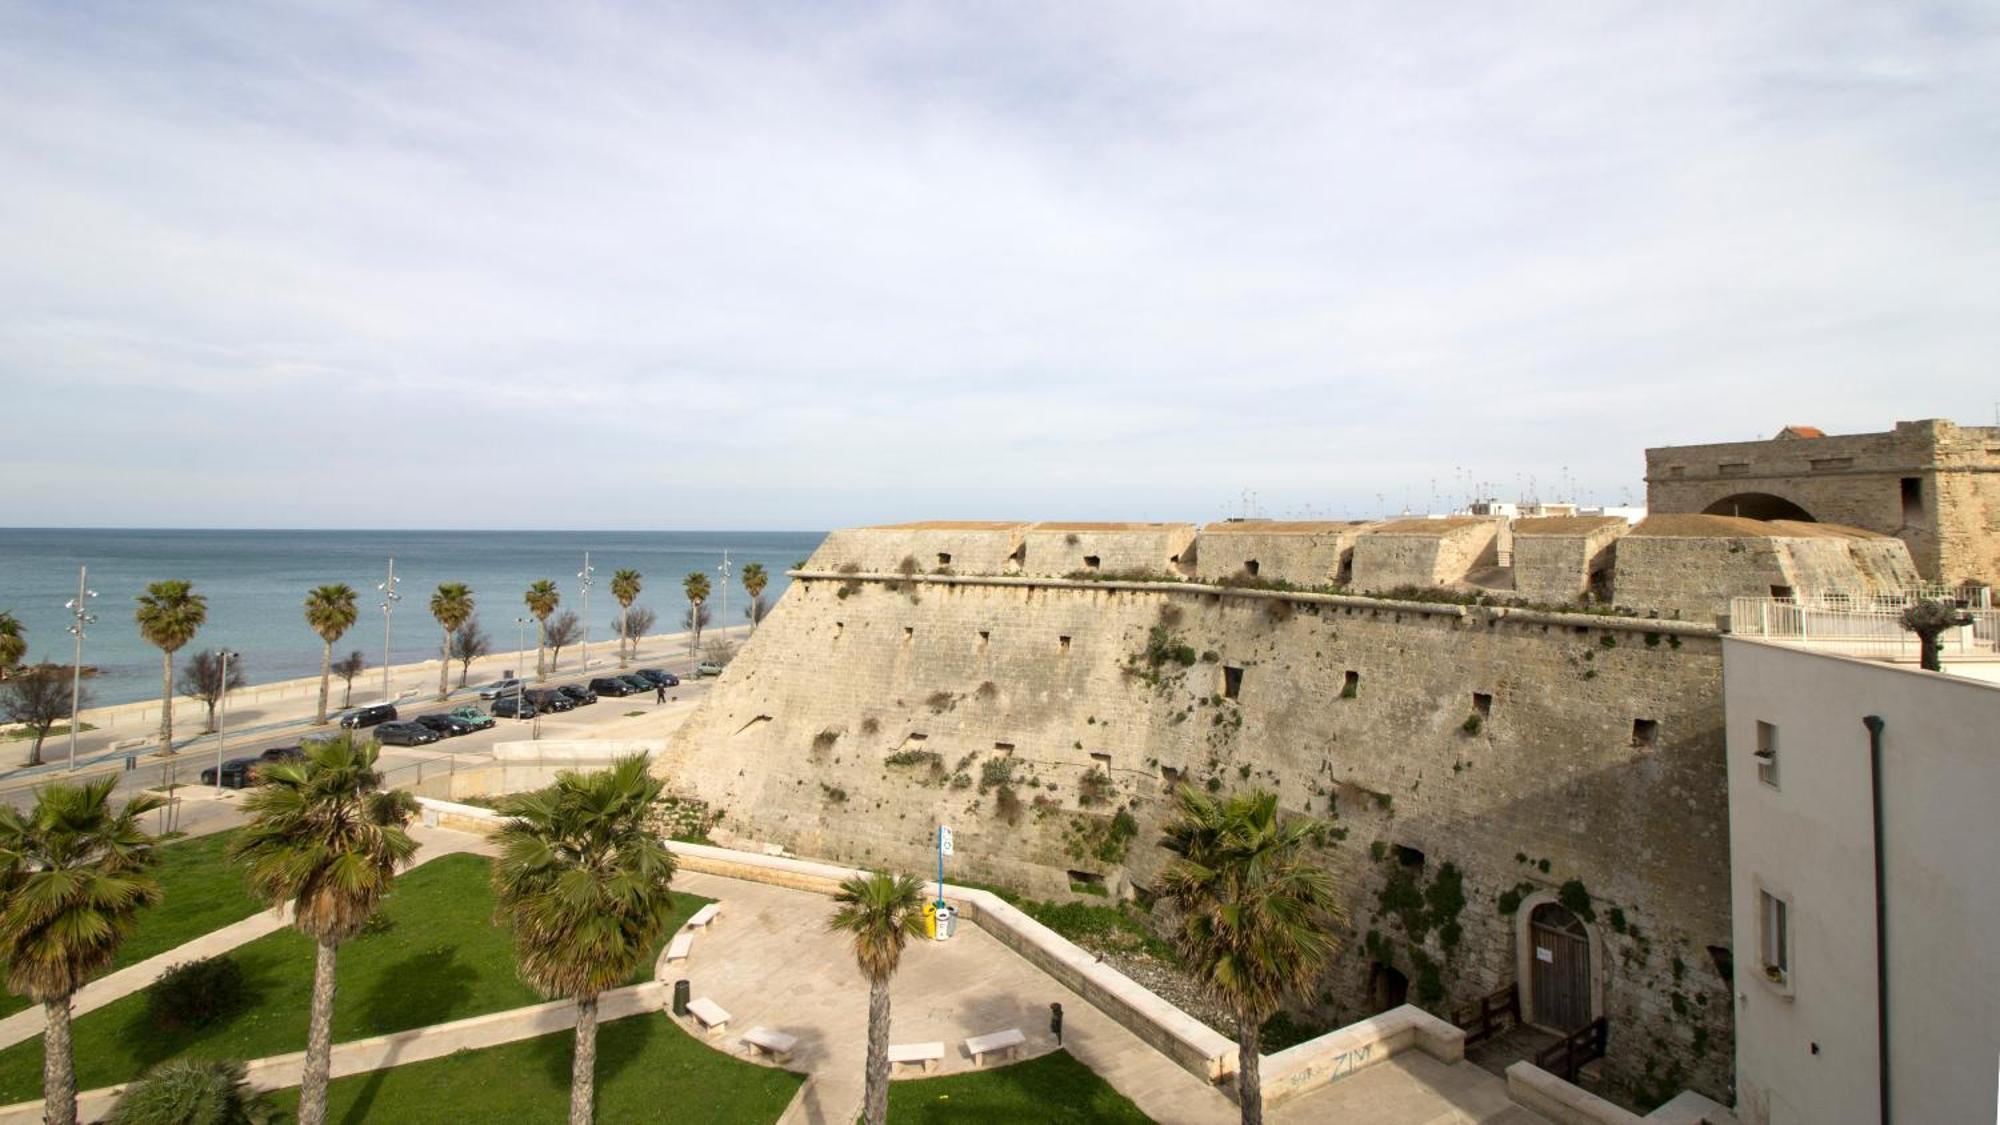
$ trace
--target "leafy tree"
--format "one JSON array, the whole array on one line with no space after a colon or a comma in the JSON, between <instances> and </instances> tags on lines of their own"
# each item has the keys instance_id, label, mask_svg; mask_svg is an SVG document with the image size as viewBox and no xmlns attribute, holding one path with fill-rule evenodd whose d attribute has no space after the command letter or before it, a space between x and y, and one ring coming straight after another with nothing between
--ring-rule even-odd
<instances>
[{"instance_id":1,"label":"leafy tree","mask_svg":"<svg viewBox=\"0 0 2000 1125\"><path fill-rule=\"evenodd\" d=\"M491 650L491 640L475 617L470 617L454 629L449 636L448 656L460 664L461 674L458 687L463 688L469 675L469 665L474 660L488 655Z\"/></svg>"},{"instance_id":2,"label":"leafy tree","mask_svg":"<svg viewBox=\"0 0 2000 1125\"><path fill-rule=\"evenodd\" d=\"M156 839L140 827L140 817L164 803L156 794L141 794L114 811L110 799L120 779L112 775L79 785L55 783L40 789L33 809L25 813L11 806L0 807L0 957L5 957L8 990L43 1006L47 1026L44 1039L44 1120L55 1125L74 1125L77 1119L76 1085L71 1027L71 999L77 990L112 963L117 950L136 928L140 911L161 901L162 891L149 872L157 863Z\"/></svg>"},{"instance_id":3,"label":"leafy tree","mask_svg":"<svg viewBox=\"0 0 2000 1125\"><path fill-rule=\"evenodd\" d=\"M261 782L242 803L251 818L230 846L231 858L246 865L251 888L274 908L291 906L294 925L316 943L316 960L299 1113L300 1125L323 1125L326 1113L338 944L359 934L393 884L395 873L418 849L405 829L417 806L407 791L381 789L381 776L375 769L379 746L343 735L308 747L302 760L270 762L259 771Z\"/></svg>"},{"instance_id":4,"label":"leafy tree","mask_svg":"<svg viewBox=\"0 0 2000 1125\"><path fill-rule=\"evenodd\" d=\"M309 625L323 640L321 681L315 725L324 725L328 720L328 701L333 660L332 656L333 646L357 620L356 591L345 583L317 587L309 592L304 604L304 614Z\"/></svg>"},{"instance_id":5,"label":"leafy tree","mask_svg":"<svg viewBox=\"0 0 2000 1125\"><path fill-rule=\"evenodd\" d=\"M245 1063L233 1060L183 1058L171 1060L152 1068L120 1094L105 1125L270 1125L280 1119L268 1095L249 1088Z\"/></svg>"},{"instance_id":6,"label":"leafy tree","mask_svg":"<svg viewBox=\"0 0 2000 1125\"><path fill-rule=\"evenodd\" d=\"M549 664L552 671L559 670L560 649L577 641L581 633L581 624L576 612L566 611L548 623L546 630L546 639L551 651Z\"/></svg>"},{"instance_id":7,"label":"leafy tree","mask_svg":"<svg viewBox=\"0 0 2000 1125\"><path fill-rule=\"evenodd\" d=\"M1161 845L1173 856L1162 873L1161 900L1178 912L1174 943L1203 987L1231 1009L1236 1019L1238 1050L1237 1093L1244 1125L1261 1123L1263 1106L1259 1065L1261 1025L1291 997L1310 994L1339 948L1331 932L1339 918L1334 881L1309 853L1310 842L1326 825L1306 816L1280 822L1275 794L1255 790L1218 800L1185 785L1178 790L1176 812L1163 831Z\"/></svg>"},{"instance_id":8,"label":"leafy tree","mask_svg":"<svg viewBox=\"0 0 2000 1125\"><path fill-rule=\"evenodd\" d=\"M440 685L438 698L442 700L448 697L450 691L448 678L449 666L453 657L453 638L458 629L474 615L475 601L471 588L465 584L452 582L439 585L430 600L429 609L443 630L443 647L441 651Z\"/></svg>"},{"instance_id":9,"label":"leafy tree","mask_svg":"<svg viewBox=\"0 0 2000 1125\"><path fill-rule=\"evenodd\" d=\"M185 580L166 580L150 584L146 592L138 597L135 618L143 637L163 652L163 679L160 734L160 751L170 757L175 752L172 742L172 717L174 690L173 654L190 641L206 620L206 598L193 591L192 584Z\"/></svg>"},{"instance_id":10,"label":"leafy tree","mask_svg":"<svg viewBox=\"0 0 2000 1125\"><path fill-rule=\"evenodd\" d=\"M689 611L686 619L692 634L691 648L699 650L701 628L706 624L705 604L712 590L707 575L699 570L687 574L683 582L684 591L689 604Z\"/></svg>"},{"instance_id":11,"label":"leafy tree","mask_svg":"<svg viewBox=\"0 0 2000 1125\"><path fill-rule=\"evenodd\" d=\"M620 668L627 666L630 656L627 645L633 642L636 636L629 626L628 619L632 605L642 590L642 576L640 572L630 569L622 569L615 572L611 581L611 592L621 608L616 632L621 641L620 654Z\"/></svg>"},{"instance_id":12,"label":"leafy tree","mask_svg":"<svg viewBox=\"0 0 2000 1125\"><path fill-rule=\"evenodd\" d=\"M524 596L524 602L537 621L537 680L546 679L547 671L544 658L545 652L547 619L560 603L560 594L554 582L546 579L537 581L531 585Z\"/></svg>"},{"instance_id":13,"label":"leafy tree","mask_svg":"<svg viewBox=\"0 0 2000 1125\"><path fill-rule=\"evenodd\" d=\"M332 666L332 672L344 680L344 689L342 709L346 709L351 706L351 693L353 680L366 668L365 657L361 651L355 650Z\"/></svg>"},{"instance_id":14,"label":"leafy tree","mask_svg":"<svg viewBox=\"0 0 2000 1125\"><path fill-rule=\"evenodd\" d=\"M842 883L835 897L836 909L828 924L829 931L851 934L857 964L869 983L869 1011L865 1079L864 1117L868 1125L882 1125L886 1122L889 1073L887 1054L890 1025L890 981L899 966L901 953L908 938L923 936L924 885L917 877L876 871L865 876L855 875Z\"/></svg>"},{"instance_id":15,"label":"leafy tree","mask_svg":"<svg viewBox=\"0 0 2000 1125\"><path fill-rule=\"evenodd\" d=\"M245 686L247 682L240 654L228 653L226 661L224 650L201 650L192 655L183 668L183 694L206 704L206 730L215 731L217 706L227 692Z\"/></svg>"},{"instance_id":16,"label":"leafy tree","mask_svg":"<svg viewBox=\"0 0 2000 1125\"><path fill-rule=\"evenodd\" d=\"M4 679L8 673L24 659L27 648L25 632L19 620L10 613L0 612L0 679Z\"/></svg>"},{"instance_id":17,"label":"leafy tree","mask_svg":"<svg viewBox=\"0 0 2000 1125\"><path fill-rule=\"evenodd\" d=\"M1926 600L1916 602L1903 611L1899 619L1902 628L1917 634L1920 644L1920 666L1925 670L1942 671L1940 637L1946 630L1972 623L1972 617L1950 602Z\"/></svg>"},{"instance_id":18,"label":"leafy tree","mask_svg":"<svg viewBox=\"0 0 2000 1125\"><path fill-rule=\"evenodd\" d=\"M753 632L765 614L765 605L763 593L768 584L769 578L765 567L761 563L753 562L745 565L741 572L741 582L750 600L745 612L752 624Z\"/></svg>"},{"instance_id":19,"label":"leafy tree","mask_svg":"<svg viewBox=\"0 0 2000 1125\"><path fill-rule=\"evenodd\" d=\"M42 750L45 739L56 722L72 718L72 669L51 662L17 667L9 679L0 684L0 709L11 721L23 724L33 735L27 766L42 765ZM77 700L79 706L89 704L88 692L79 690Z\"/></svg>"},{"instance_id":20,"label":"leafy tree","mask_svg":"<svg viewBox=\"0 0 2000 1125\"><path fill-rule=\"evenodd\" d=\"M509 819L495 836L500 852L493 871L498 917L512 927L521 976L546 996L571 998L576 1007L570 1124L586 1125L593 1119L598 995L627 981L664 934L672 904L669 886L674 870L673 856L647 822L663 783L650 774L645 755L621 759L609 769L586 774L564 770L550 787L503 800L500 810Z\"/></svg>"}]
</instances>

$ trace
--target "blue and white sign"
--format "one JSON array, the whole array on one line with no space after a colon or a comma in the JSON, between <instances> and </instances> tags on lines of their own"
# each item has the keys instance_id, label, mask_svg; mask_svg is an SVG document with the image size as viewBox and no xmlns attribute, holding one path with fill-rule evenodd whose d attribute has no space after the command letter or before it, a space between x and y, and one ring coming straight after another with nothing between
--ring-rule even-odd
<instances>
[{"instance_id":1,"label":"blue and white sign","mask_svg":"<svg viewBox=\"0 0 2000 1125\"><path fill-rule=\"evenodd\" d=\"M954 854L954 841L953 830L946 826L938 826L938 843L941 856L950 856Z\"/></svg>"}]
</instances>

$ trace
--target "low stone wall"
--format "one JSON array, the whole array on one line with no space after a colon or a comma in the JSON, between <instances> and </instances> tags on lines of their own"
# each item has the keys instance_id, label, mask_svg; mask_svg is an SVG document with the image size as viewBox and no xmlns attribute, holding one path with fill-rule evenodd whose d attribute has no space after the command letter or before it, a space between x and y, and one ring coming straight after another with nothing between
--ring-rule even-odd
<instances>
[{"instance_id":1,"label":"low stone wall","mask_svg":"<svg viewBox=\"0 0 2000 1125\"><path fill-rule=\"evenodd\" d=\"M560 740L505 741L493 744L493 756L496 761L509 763L533 761L538 763L557 764L567 761L580 763L599 764L619 758L643 754L658 754L665 750L665 739L637 739L615 740L572 739Z\"/></svg>"},{"instance_id":2,"label":"low stone wall","mask_svg":"<svg viewBox=\"0 0 2000 1125\"><path fill-rule=\"evenodd\" d=\"M1509 1097L1512 1101L1558 1125L1638 1125L1643 1119L1637 1115L1565 1081L1527 1061L1522 1061L1509 1066L1505 1072Z\"/></svg>"},{"instance_id":3,"label":"low stone wall","mask_svg":"<svg viewBox=\"0 0 2000 1125\"><path fill-rule=\"evenodd\" d=\"M1409 1049L1419 1049L1447 1064L1459 1063L1464 1058L1464 1032L1455 1026L1412 1005L1404 1005L1263 1058L1260 1073L1265 1106L1273 1106L1332 1083Z\"/></svg>"}]
</instances>

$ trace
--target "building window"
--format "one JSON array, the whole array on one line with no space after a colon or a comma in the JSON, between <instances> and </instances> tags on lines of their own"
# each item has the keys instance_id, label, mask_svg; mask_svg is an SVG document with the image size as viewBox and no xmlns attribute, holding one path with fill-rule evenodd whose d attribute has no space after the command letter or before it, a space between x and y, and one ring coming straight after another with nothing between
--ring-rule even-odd
<instances>
[{"instance_id":1,"label":"building window","mask_svg":"<svg viewBox=\"0 0 2000 1125\"><path fill-rule=\"evenodd\" d=\"M1084 557L1083 561L1087 569L1095 570L1100 568L1101 560L1100 556L1091 555Z\"/></svg>"},{"instance_id":2,"label":"building window","mask_svg":"<svg viewBox=\"0 0 2000 1125\"><path fill-rule=\"evenodd\" d=\"M947 566L951 564L952 558L951 554L944 552L940 552L936 555L938 566Z\"/></svg>"},{"instance_id":3,"label":"building window","mask_svg":"<svg viewBox=\"0 0 2000 1125\"><path fill-rule=\"evenodd\" d=\"M1472 696L1474 713L1483 718L1491 715L1493 697L1490 693L1476 692Z\"/></svg>"},{"instance_id":4,"label":"building window","mask_svg":"<svg viewBox=\"0 0 2000 1125\"><path fill-rule=\"evenodd\" d=\"M1773 788L1778 788L1778 728L1773 724L1759 720L1756 724L1756 747L1754 754L1757 767L1757 775L1760 782Z\"/></svg>"},{"instance_id":5,"label":"building window","mask_svg":"<svg viewBox=\"0 0 2000 1125\"><path fill-rule=\"evenodd\" d=\"M1657 747L1659 724L1657 720L1647 719L1634 719L1632 725L1631 746L1649 751Z\"/></svg>"},{"instance_id":6,"label":"building window","mask_svg":"<svg viewBox=\"0 0 2000 1125\"><path fill-rule=\"evenodd\" d=\"M1258 576L1260 571L1260 564L1258 560L1254 559L1248 559L1244 564L1244 569L1247 574L1252 577Z\"/></svg>"},{"instance_id":7,"label":"building window","mask_svg":"<svg viewBox=\"0 0 2000 1125\"><path fill-rule=\"evenodd\" d=\"M1358 687L1360 679L1359 672L1352 670L1346 670L1343 676L1343 687L1339 697L1346 699L1352 699L1358 697Z\"/></svg>"},{"instance_id":8,"label":"building window","mask_svg":"<svg viewBox=\"0 0 2000 1125\"><path fill-rule=\"evenodd\" d=\"M1766 978L1774 983L1788 984L1790 971L1789 944L1789 904L1783 899L1759 889L1759 944L1762 967Z\"/></svg>"},{"instance_id":9,"label":"building window","mask_svg":"<svg viewBox=\"0 0 2000 1125\"><path fill-rule=\"evenodd\" d=\"M1071 646L1071 637L1066 635L1061 635L1059 638L1059 650L1063 653L1069 653Z\"/></svg>"},{"instance_id":10,"label":"building window","mask_svg":"<svg viewBox=\"0 0 2000 1125\"><path fill-rule=\"evenodd\" d=\"M1922 480L1918 477L1905 477L1900 479L1900 492L1902 516L1905 523L1919 522L1923 516Z\"/></svg>"},{"instance_id":11,"label":"building window","mask_svg":"<svg viewBox=\"0 0 2000 1125\"><path fill-rule=\"evenodd\" d=\"M1224 666L1223 671L1223 694L1226 699L1235 700L1239 698L1243 679L1243 668L1233 667Z\"/></svg>"}]
</instances>

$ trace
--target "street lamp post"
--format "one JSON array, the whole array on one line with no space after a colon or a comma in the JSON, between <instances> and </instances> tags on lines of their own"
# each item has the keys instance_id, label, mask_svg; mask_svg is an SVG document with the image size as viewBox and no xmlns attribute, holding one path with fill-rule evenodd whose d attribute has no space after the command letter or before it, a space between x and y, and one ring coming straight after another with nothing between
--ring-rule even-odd
<instances>
[{"instance_id":1,"label":"street lamp post","mask_svg":"<svg viewBox=\"0 0 2000 1125\"><path fill-rule=\"evenodd\" d=\"M74 620L68 629L75 639L72 686L72 705L69 717L68 748L68 768L72 771L76 769L77 739L80 717L78 713L80 700L81 655L86 627L97 620L87 610L88 600L97 596L96 592L87 588L86 581L87 567L80 566L77 597L67 603L65 608L71 611Z\"/></svg>"},{"instance_id":2,"label":"street lamp post","mask_svg":"<svg viewBox=\"0 0 2000 1125\"><path fill-rule=\"evenodd\" d=\"M383 703L392 702L391 676L391 637L390 620L395 603L401 600L401 596L396 590L398 581L395 575L394 559L390 556L385 582L377 585L384 598L379 605L384 617Z\"/></svg>"},{"instance_id":3,"label":"street lamp post","mask_svg":"<svg viewBox=\"0 0 2000 1125\"><path fill-rule=\"evenodd\" d=\"M524 668L525 637L528 624L532 621L530 617L517 617L517 669ZM515 717L517 721L526 721L523 714L525 687L525 682L518 670L515 677L516 685L516 706Z\"/></svg>"},{"instance_id":4,"label":"street lamp post","mask_svg":"<svg viewBox=\"0 0 2000 1125\"><path fill-rule=\"evenodd\" d=\"M215 781L216 794L220 797L223 786L224 748L226 744L226 720L229 664L238 655L222 649L219 686Z\"/></svg>"},{"instance_id":5,"label":"street lamp post","mask_svg":"<svg viewBox=\"0 0 2000 1125\"><path fill-rule=\"evenodd\" d=\"M582 670L588 676L589 664L588 654L590 621L589 604L589 596L593 581L592 576L595 569L591 566L589 551L584 552L583 569L577 574L581 594L583 611L583 631L581 644L582 654Z\"/></svg>"},{"instance_id":6,"label":"street lamp post","mask_svg":"<svg viewBox=\"0 0 2000 1125\"><path fill-rule=\"evenodd\" d=\"M728 605L729 582L732 568L729 556L729 551L725 548L722 561L718 568L721 578L721 620L718 625L719 629L726 631L730 624L727 611Z\"/></svg>"}]
</instances>

